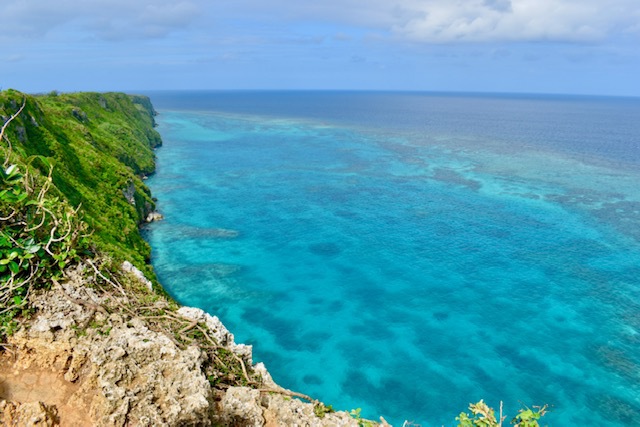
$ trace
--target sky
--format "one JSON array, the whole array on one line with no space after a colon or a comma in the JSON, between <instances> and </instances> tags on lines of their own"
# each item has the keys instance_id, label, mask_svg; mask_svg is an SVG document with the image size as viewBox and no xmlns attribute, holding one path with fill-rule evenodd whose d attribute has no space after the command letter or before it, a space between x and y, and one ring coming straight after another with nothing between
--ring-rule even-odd
<instances>
[{"instance_id":1,"label":"sky","mask_svg":"<svg viewBox=\"0 0 640 427\"><path fill-rule=\"evenodd\" d=\"M69 91L223 89L415 90L420 91L547 93L630 96L640 96L640 0L215 0L0 0L0 88L13 88L27 92Z\"/></svg>"}]
</instances>

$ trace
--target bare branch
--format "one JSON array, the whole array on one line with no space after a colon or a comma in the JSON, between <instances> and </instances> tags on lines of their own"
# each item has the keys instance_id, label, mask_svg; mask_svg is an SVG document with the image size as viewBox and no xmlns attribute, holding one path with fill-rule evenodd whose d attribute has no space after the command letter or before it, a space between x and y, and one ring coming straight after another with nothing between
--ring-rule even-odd
<instances>
[{"instance_id":1,"label":"bare branch","mask_svg":"<svg viewBox=\"0 0 640 427\"><path fill-rule=\"evenodd\" d=\"M259 392L264 393L276 393L281 394L292 397L296 397L304 399L310 402L314 403L318 402L317 400L312 398L309 396L299 393L295 392L285 389L258 389Z\"/></svg>"},{"instance_id":2,"label":"bare branch","mask_svg":"<svg viewBox=\"0 0 640 427\"><path fill-rule=\"evenodd\" d=\"M26 95L23 99L22 105L18 111L14 114L5 122L0 130L0 142L4 138L8 142L9 146L9 150L6 158L3 164L3 167L6 167L8 164L11 151L11 145L10 141L6 138L4 134L6 129L11 122L21 113L26 105Z\"/></svg>"}]
</instances>

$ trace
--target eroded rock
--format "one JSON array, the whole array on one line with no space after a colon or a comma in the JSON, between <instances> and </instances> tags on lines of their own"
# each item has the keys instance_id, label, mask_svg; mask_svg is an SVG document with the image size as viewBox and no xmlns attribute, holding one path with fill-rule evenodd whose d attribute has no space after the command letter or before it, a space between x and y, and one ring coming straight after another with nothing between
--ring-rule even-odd
<instances>
[{"instance_id":1,"label":"eroded rock","mask_svg":"<svg viewBox=\"0 0 640 427\"><path fill-rule=\"evenodd\" d=\"M39 402L17 403L0 400L0 425L10 427L32 426L43 427L50 427L59 425L56 407Z\"/></svg>"},{"instance_id":2,"label":"eroded rock","mask_svg":"<svg viewBox=\"0 0 640 427\"><path fill-rule=\"evenodd\" d=\"M218 318L196 308L182 307L171 315L206 326L208 335L220 345L233 352L258 374L262 381L258 388L234 387L213 390L205 373L208 354L197 345L178 344L173 337L153 329L146 320L123 309L115 309L126 305L122 300L116 305L117 292L100 292L93 288L86 274L80 270L69 273L70 280L62 284L56 283L51 290L34 296L32 303L37 312L28 325L9 338L10 352L0 357L0 400L0 425L34 425L150 426L209 425L248 426L357 426L358 422L344 412L326 414L319 418L314 412L314 404L299 400L275 384L263 364L252 365L251 346L236 344L233 336Z\"/></svg>"}]
</instances>

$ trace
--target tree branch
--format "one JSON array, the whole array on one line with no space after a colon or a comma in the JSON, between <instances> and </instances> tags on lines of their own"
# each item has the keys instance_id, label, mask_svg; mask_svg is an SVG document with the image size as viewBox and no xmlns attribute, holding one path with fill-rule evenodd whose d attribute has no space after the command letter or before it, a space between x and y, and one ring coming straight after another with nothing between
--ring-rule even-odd
<instances>
[{"instance_id":1,"label":"tree branch","mask_svg":"<svg viewBox=\"0 0 640 427\"><path fill-rule=\"evenodd\" d=\"M7 137L6 139L4 134L6 129L11 122L22 112L26 105L26 95L23 99L22 105L18 111L14 114L5 122L0 130L0 141L5 138L9 145L9 150L6 158L3 164L3 167L6 167L9 161L11 150L11 144Z\"/></svg>"}]
</instances>

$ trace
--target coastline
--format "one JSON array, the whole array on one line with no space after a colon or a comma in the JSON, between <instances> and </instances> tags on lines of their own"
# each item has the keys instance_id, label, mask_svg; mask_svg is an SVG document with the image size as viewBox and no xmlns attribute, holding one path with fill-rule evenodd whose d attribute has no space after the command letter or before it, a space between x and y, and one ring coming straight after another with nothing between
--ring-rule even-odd
<instances>
[{"instance_id":1,"label":"coastline","mask_svg":"<svg viewBox=\"0 0 640 427\"><path fill-rule=\"evenodd\" d=\"M5 425L25 426L37 419L45 425L147 426L174 425L274 426L287 425L332 426L359 426L359 421L346 412L331 412L322 404L305 396L282 388L275 384L263 364L252 365L252 347L235 343L233 336L219 320L199 309L182 306L172 313L166 300L157 300L153 306L158 312L155 317L168 316L179 322L183 336L191 326L196 328L232 356L226 361L241 360L244 374L260 382L250 386L212 387L212 375L226 375L216 371L206 377L208 357L201 344L180 342L156 322L152 322L140 312L131 316L132 299L150 295L142 278L130 273L134 290L125 284L118 293L119 281L112 290L97 289L86 282L86 271L93 267L86 263L69 273L69 280L54 285L51 290L39 293L32 301L37 314L4 344L6 351L0 355L0 421Z\"/></svg>"},{"instance_id":2,"label":"coastline","mask_svg":"<svg viewBox=\"0 0 640 427\"><path fill-rule=\"evenodd\" d=\"M95 245L82 250L42 283L24 282L31 286L25 300L29 309L6 307L16 313L15 322L3 324L0 359L0 422L4 425L92 425L103 426L144 425L268 425L356 426L364 420L334 410L309 396L283 389L273 382L263 363L253 364L251 346L235 343L234 337L218 319L196 308L182 307L170 299L145 261L149 261L149 244L141 244L140 225L160 218L151 193L141 180L156 170L152 150L162 145L155 129L155 111L148 97L119 94L52 94L35 97L5 90L0 108L12 116L23 98L23 105L7 135L13 146L4 152L8 161L22 163L28 155L56 157L52 188L79 208L98 231L90 236ZM83 176L85 164L94 173L103 171L101 176ZM44 184L40 197L48 197L48 184ZM114 212L123 222L111 224ZM14 217L16 207L10 205L2 207L14 211L8 218ZM65 138L68 147L60 147L59 138ZM68 203L51 197L50 204ZM2 276L14 281L14 272ZM105 206L122 206L113 211Z\"/></svg>"},{"instance_id":3,"label":"coastline","mask_svg":"<svg viewBox=\"0 0 640 427\"><path fill-rule=\"evenodd\" d=\"M557 131L554 140L528 131L528 123L517 120L527 110L535 117L546 117L545 103L520 103L523 109L503 114L483 111L490 124L507 123L525 144L507 144L497 126L483 127L477 116L441 115L442 109L430 102L432 115L464 127L440 125L442 131L423 135L407 130L401 140L391 128L388 133L367 132L368 115L360 127L320 127L285 116L260 123L261 115L246 120L214 111L206 113L159 109L158 121L167 144L158 154L158 172L148 183L162 203L165 222L156 224L148 237L153 246L155 270L179 300L220 315L242 343L262 343L254 348L256 359L266 361L274 377L287 387L315 395L343 408L359 407L373 419L378 412L400 426L405 416L425 424L448 424L471 395L496 403L504 399L507 412L522 402L555 404L559 408L548 416L550 424L572 424L585 404L598 395L634 409L633 385L624 366L602 358L610 349L633 358L628 332L637 329L628 317L626 301L634 294L633 267L639 258L632 240L638 191L633 175L580 162L580 150L568 158L557 150L533 149L540 138L559 142L592 134L591 145L599 138L589 122L602 122L569 109L566 114L575 118ZM593 413L600 422L619 422L626 411L603 405ZM632 141L630 133L611 125L611 140ZM217 238L219 228L239 230L237 239ZM545 380L545 390L526 386L533 376ZM357 117L344 110L344 120L358 125ZM320 117L326 106L309 99ZM567 377L582 385L577 392L565 382ZM460 100L460 111L471 112L470 106ZM418 123L424 110L412 110ZM627 225L620 233L609 225ZM255 103L244 96L249 112ZM500 113L512 102L495 106ZM488 137L465 138L477 132ZM614 294L600 292L608 288L619 290ZM595 324L603 334L590 332Z\"/></svg>"}]
</instances>

